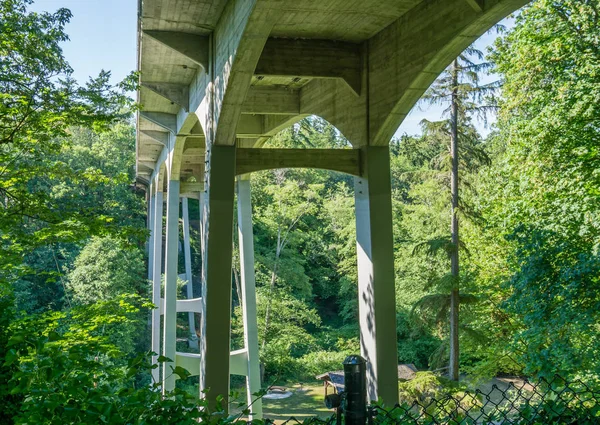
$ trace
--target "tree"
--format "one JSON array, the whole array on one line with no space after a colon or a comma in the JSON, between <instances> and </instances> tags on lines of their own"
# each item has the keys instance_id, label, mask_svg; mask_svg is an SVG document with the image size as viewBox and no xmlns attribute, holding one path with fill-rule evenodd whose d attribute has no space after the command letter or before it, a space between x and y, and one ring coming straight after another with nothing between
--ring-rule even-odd
<instances>
[{"instance_id":1,"label":"tree","mask_svg":"<svg viewBox=\"0 0 600 425\"><path fill-rule=\"evenodd\" d=\"M483 53L471 46L455 59L452 63L427 91L423 98L425 102L434 103L449 104L449 120L435 123L424 121L422 125L425 133L437 137L448 138L450 167L451 218L449 254L451 273L451 288L449 301L450 317L450 364L449 371L451 379L456 381L459 377L459 328L460 282L459 251L460 244L459 231L459 213L460 209L459 190L460 136L459 127L472 133L463 138L473 137L474 130L470 123L470 115L474 113L484 113L487 107L477 103L483 96L496 88L495 83L481 86L479 73L490 68L491 64L483 62L475 63L472 58L479 61L483 60ZM489 161L483 150L475 144L464 143L468 148L471 159L474 155L481 162Z\"/></svg>"},{"instance_id":2,"label":"tree","mask_svg":"<svg viewBox=\"0 0 600 425\"><path fill-rule=\"evenodd\" d=\"M503 254L504 263L500 262L507 275L504 308L513 315L516 325L513 348L530 373L545 374L558 371L566 375L597 373L597 330L600 318L589 307L598 303L597 269L600 240L600 173L600 151L598 147L600 120L600 44L597 36L600 5L597 0L555 1L542 0L532 4L517 17L515 28L497 42L496 51L492 58L504 80L498 126L501 143L496 164L486 177L486 188L491 198L482 204L498 252Z\"/></svg>"},{"instance_id":3,"label":"tree","mask_svg":"<svg viewBox=\"0 0 600 425\"><path fill-rule=\"evenodd\" d=\"M69 144L70 127L82 126L98 130L105 129L128 114L129 99L124 95L125 91L132 88L131 79L115 88L109 84L110 73L102 71L96 79L91 79L82 87L71 78L72 70L62 55L59 44L68 39L64 29L72 14L66 9L60 9L55 13L36 13L26 10L32 0L1 0L0 5L0 153L0 242L3 254L0 260L0 277L3 281L14 280L19 276L28 273L28 268L22 265L22 255L38 247L61 241L74 241L95 233L102 233L109 222L105 216L90 214L75 208L68 208L52 196L52 188L57 179L70 179L94 183L98 175L73 170L56 156Z\"/></svg>"},{"instance_id":4,"label":"tree","mask_svg":"<svg viewBox=\"0 0 600 425\"><path fill-rule=\"evenodd\" d=\"M68 292L75 304L88 304L100 301L105 301L119 295L128 293L142 296L146 294L147 289L143 256L139 249L125 246L122 241L110 236L108 237L93 237L84 247L74 261L73 267L66 276Z\"/></svg>"}]
</instances>

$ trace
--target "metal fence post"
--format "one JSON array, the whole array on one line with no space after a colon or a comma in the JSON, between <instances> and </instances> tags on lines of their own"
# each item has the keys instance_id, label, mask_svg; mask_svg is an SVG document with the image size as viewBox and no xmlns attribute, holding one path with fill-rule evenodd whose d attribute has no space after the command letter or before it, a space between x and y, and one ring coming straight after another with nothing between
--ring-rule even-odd
<instances>
[{"instance_id":1,"label":"metal fence post","mask_svg":"<svg viewBox=\"0 0 600 425\"><path fill-rule=\"evenodd\" d=\"M346 425L365 425L367 417L367 403L366 380L366 360L362 357L358 355L351 355L346 358L343 363L344 368L345 390L345 404L344 409Z\"/></svg>"}]
</instances>

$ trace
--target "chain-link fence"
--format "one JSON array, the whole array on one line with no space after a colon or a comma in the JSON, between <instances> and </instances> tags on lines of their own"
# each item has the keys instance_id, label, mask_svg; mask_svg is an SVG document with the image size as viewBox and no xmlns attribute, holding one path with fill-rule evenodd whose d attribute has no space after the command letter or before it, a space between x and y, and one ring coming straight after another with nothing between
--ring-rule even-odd
<instances>
[{"instance_id":1,"label":"chain-link fence","mask_svg":"<svg viewBox=\"0 0 600 425\"><path fill-rule=\"evenodd\" d=\"M534 383L522 380L511 382L505 387L494 385L487 391L480 390L459 392L436 398L423 395L414 400L406 400L402 403L391 408L375 405L368 406L367 425L467 425L474 424L513 425L561 425L565 424L590 425L600 425L600 392L580 380L566 381L557 376L552 379L542 379ZM330 425L344 423L343 414L326 419L312 418L305 420L289 419L283 424L292 425L300 423L314 425Z\"/></svg>"}]
</instances>

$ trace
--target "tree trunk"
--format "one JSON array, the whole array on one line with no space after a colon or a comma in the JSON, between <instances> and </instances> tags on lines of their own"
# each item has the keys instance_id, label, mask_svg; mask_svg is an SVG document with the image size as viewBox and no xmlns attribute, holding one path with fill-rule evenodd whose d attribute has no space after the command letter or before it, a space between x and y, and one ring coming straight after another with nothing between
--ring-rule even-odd
<instances>
[{"instance_id":1,"label":"tree trunk","mask_svg":"<svg viewBox=\"0 0 600 425\"><path fill-rule=\"evenodd\" d=\"M458 206L459 195L458 190L458 169L459 163L458 140L458 61L455 59L452 69L452 87L451 110L450 125L451 123L451 138L450 153L452 162L451 183L451 238L454 248L451 254L451 263L452 285L450 304L450 363L449 367L450 379L458 382L459 376L459 337L458 333L459 327L459 239Z\"/></svg>"}]
</instances>

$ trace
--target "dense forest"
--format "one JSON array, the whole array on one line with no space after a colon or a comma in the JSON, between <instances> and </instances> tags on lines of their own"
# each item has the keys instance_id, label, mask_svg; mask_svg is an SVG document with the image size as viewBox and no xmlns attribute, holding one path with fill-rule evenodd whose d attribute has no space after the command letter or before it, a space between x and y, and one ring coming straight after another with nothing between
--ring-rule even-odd
<instances>
[{"instance_id":1,"label":"dense forest","mask_svg":"<svg viewBox=\"0 0 600 425\"><path fill-rule=\"evenodd\" d=\"M448 110L439 121L423 121L421 135L404 135L390 142L394 231L398 353L398 363L413 363L421 370L445 370L454 351L462 374L485 379L503 373L534 377L558 375L597 382L600 372L600 4L598 0L539 0L520 11L485 55L471 48L455 61L428 91L422 102L440 103ZM0 0L0 377L0 424L133 423L192 423L199 401L190 379L182 379L174 393L164 398L150 385L149 284L147 280L145 187L135 178L135 103L127 96L135 87L136 75L116 86L109 85L110 73L104 73L82 85L71 78L72 71L60 48L71 12L29 13L27 0ZM360 352L357 321L357 277L353 177L328 171L307 169L280 169L251 175L260 350L264 384L306 381L325 371L339 369L344 356ZM319 117L307 118L270 139L266 147L350 149L350 144L338 130ZM234 241L232 350L242 345L238 253ZM201 271L197 223L192 229L195 287ZM486 116L494 122L484 138L479 131ZM190 201L192 216L198 217L198 201ZM491 71L494 83L480 83ZM185 369L174 372L187 378Z\"/></svg>"}]
</instances>

